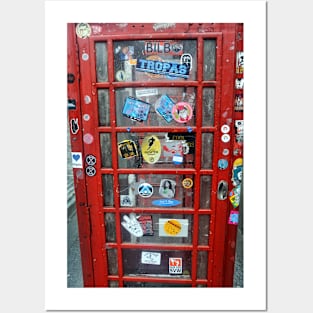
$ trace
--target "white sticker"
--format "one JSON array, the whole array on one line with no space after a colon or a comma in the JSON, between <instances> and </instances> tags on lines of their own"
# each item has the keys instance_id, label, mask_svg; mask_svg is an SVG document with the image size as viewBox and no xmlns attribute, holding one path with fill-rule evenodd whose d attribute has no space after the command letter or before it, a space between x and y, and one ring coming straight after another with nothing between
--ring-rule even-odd
<instances>
[{"instance_id":1,"label":"white sticker","mask_svg":"<svg viewBox=\"0 0 313 313\"><path fill-rule=\"evenodd\" d=\"M137 89L136 92L136 97L144 97L158 95L158 89Z\"/></svg>"},{"instance_id":2,"label":"white sticker","mask_svg":"<svg viewBox=\"0 0 313 313\"><path fill-rule=\"evenodd\" d=\"M182 274L182 258L175 258L171 257L170 259L169 257L169 273L172 274Z\"/></svg>"},{"instance_id":3,"label":"white sticker","mask_svg":"<svg viewBox=\"0 0 313 313\"><path fill-rule=\"evenodd\" d=\"M159 221L159 236L162 237L188 237L188 219L178 219L160 218Z\"/></svg>"},{"instance_id":4,"label":"white sticker","mask_svg":"<svg viewBox=\"0 0 313 313\"><path fill-rule=\"evenodd\" d=\"M225 124L221 127L221 132L225 134L226 132L227 134L230 130L230 129L229 125Z\"/></svg>"},{"instance_id":5,"label":"white sticker","mask_svg":"<svg viewBox=\"0 0 313 313\"><path fill-rule=\"evenodd\" d=\"M230 141L230 135L228 134L224 134L224 136L223 134L221 138L222 142L226 143Z\"/></svg>"},{"instance_id":6,"label":"white sticker","mask_svg":"<svg viewBox=\"0 0 313 313\"><path fill-rule=\"evenodd\" d=\"M146 264L156 265L160 265L161 263L161 253L146 251L142 251L141 258L141 263Z\"/></svg>"},{"instance_id":7,"label":"white sticker","mask_svg":"<svg viewBox=\"0 0 313 313\"><path fill-rule=\"evenodd\" d=\"M72 155L72 167L75 168L83 168L82 153L80 152L73 152L71 153Z\"/></svg>"}]
</instances>

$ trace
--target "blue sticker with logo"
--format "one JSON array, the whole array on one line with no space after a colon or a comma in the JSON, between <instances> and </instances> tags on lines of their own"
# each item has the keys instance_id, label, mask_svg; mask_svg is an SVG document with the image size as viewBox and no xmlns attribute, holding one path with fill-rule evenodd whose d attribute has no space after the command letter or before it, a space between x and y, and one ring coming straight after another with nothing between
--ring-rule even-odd
<instances>
[{"instance_id":1,"label":"blue sticker with logo","mask_svg":"<svg viewBox=\"0 0 313 313\"><path fill-rule=\"evenodd\" d=\"M152 201L152 205L164 207L169 207L176 206L181 204L181 201L174 199L157 199Z\"/></svg>"},{"instance_id":2,"label":"blue sticker with logo","mask_svg":"<svg viewBox=\"0 0 313 313\"><path fill-rule=\"evenodd\" d=\"M219 159L218 162L218 168L221 170L223 170L227 168L228 166L228 161L225 159Z\"/></svg>"}]
</instances>

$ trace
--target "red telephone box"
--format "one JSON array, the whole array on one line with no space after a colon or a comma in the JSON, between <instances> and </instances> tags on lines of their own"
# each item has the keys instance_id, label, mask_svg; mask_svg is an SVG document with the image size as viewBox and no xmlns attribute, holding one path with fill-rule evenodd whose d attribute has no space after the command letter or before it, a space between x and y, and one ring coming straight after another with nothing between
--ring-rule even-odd
<instances>
[{"instance_id":1,"label":"red telephone box","mask_svg":"<svg viewBox=\"0 0 313 313\"><path fill-rule=\"evenodd\" d=\"M68 119L70 131L71 149L84 286L92 287L232 287L233 280L236 240L243 168L243 24L152 24L120 24L74 23L68 25Z\"/></svg>"}]
</instances>

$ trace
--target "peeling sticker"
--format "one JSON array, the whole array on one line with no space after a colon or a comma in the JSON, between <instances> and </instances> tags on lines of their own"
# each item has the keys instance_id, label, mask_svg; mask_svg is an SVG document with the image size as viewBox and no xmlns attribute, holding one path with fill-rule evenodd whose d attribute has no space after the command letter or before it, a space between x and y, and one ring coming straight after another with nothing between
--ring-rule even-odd
<instances>
[{"instance_id":1,"label":"peeling sticker","mask_svg":"<svg viewBox=\"0 0 313 313\"><path fill-rule=\"evenodd\" d=\"M145 264L156 265L160 265L161 263L161 253L153 252L147 251L149 252L143 251L142 250L141 257L141 263Z\"/></svg>"},{"instance_id":2,"label":"peeling sticker","mask_svg":"<svg viewBox=\"0 0 313 313\"><path fill-rule=\"evenodd\" d=\"M153 29L156 31L161 29L164 30L166 29L175 27L177 25L174 23L156 23L153 25Z\"/></svg>"}]
</instances>

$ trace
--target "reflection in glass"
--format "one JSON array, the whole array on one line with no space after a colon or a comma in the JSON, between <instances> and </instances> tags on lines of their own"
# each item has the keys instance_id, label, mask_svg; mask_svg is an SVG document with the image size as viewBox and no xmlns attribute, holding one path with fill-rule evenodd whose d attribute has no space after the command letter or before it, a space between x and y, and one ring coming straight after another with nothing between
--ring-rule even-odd
<instances>
[{"instance_id":1,"label":"reflection in glass","mask_svg":"<svg viewBox=\"0 0 313 313\"><path fill-rule=\"evenodd\" d=\"M205 208L210 208L210 199L211 193L212 177L207 175L205 175L201 176L200 195L201 193L200 202L200 207L204 209Z\"/></svg>"},{"instance_id":2,"label":"reflection in glass","mask_svg":"<svg viewBox=\"0 0 313 313\"><path fill-rule=\"evenodd\" d=\"M113 181L113 175L107 174L103 175L102 176L103 194L104 202L104 206L114 206Z\"/></svg>"},{"instance_id":3,"label":"reflection in glass","mask_svg":"<svg viewBox=\"0 0 313 313\"><path fill-rule=\"evenodd\" d=\"M214 100L215 94L215 89L213 88L204 88L203 91L203 113L202 117L203 117L202 121L202 125L205 126L213 126L214 124L214 108L215 98Z\"/></svg>"},{"instance_id":4,"label":"reflection in glass","mask_svg":"<svg viewBox=\"0 0 313 313\"><path fill-rule=\"evenodd\" d=\"M203 80L207 81L216 79L215 77L216 57L216 40L214 39L206 39L208 40L204 40L204 52L203 73Z\"/></svg>"},{"instance_id":5,"label":"reflection in glass","mask_svg":"<svg viewBox=\"0 0 313 313\"><path fill-rule=\"evenodd\" d=\"M201 164L202 168L209 169L213 168L212 167L213 146L213 134L211 133L203 133L202 136L202 153Z\"/></svg>"},{"instance_id":6,"label":"reflection in glass","mask_svg":"<svg viewBox=\"0 0 313 313\"><path fill-rule=\"evenodd\" d=\"M109 94L107 89L98 89L98 99L99 119L99 125L102 126L110 126L110 111L109 98Z\"/></svg>"},{"instance_id":7,"label":"reflection in glass","mask_svg":"<svg viewBox=\"0 0 313 313\"><path fill-rule=\"evenodd\" d=\"M100 135L100 139L101 159L101 166L105 168L111 168L112 166L112 150L111 135L108 133L101 133Z\"/></svg>"},{"instance_id":8,"label":"reflection in glass","mask_svg":"<svg viewBox=\"0 0 313 313\"><path fill-rule=\"evenodd\" d=\"M95 43L96 55L96 68L97 78L97 82L105 82L108 80L107 65L107 46L105 42L97 42Z\"/></svg>"}]
</instances>

